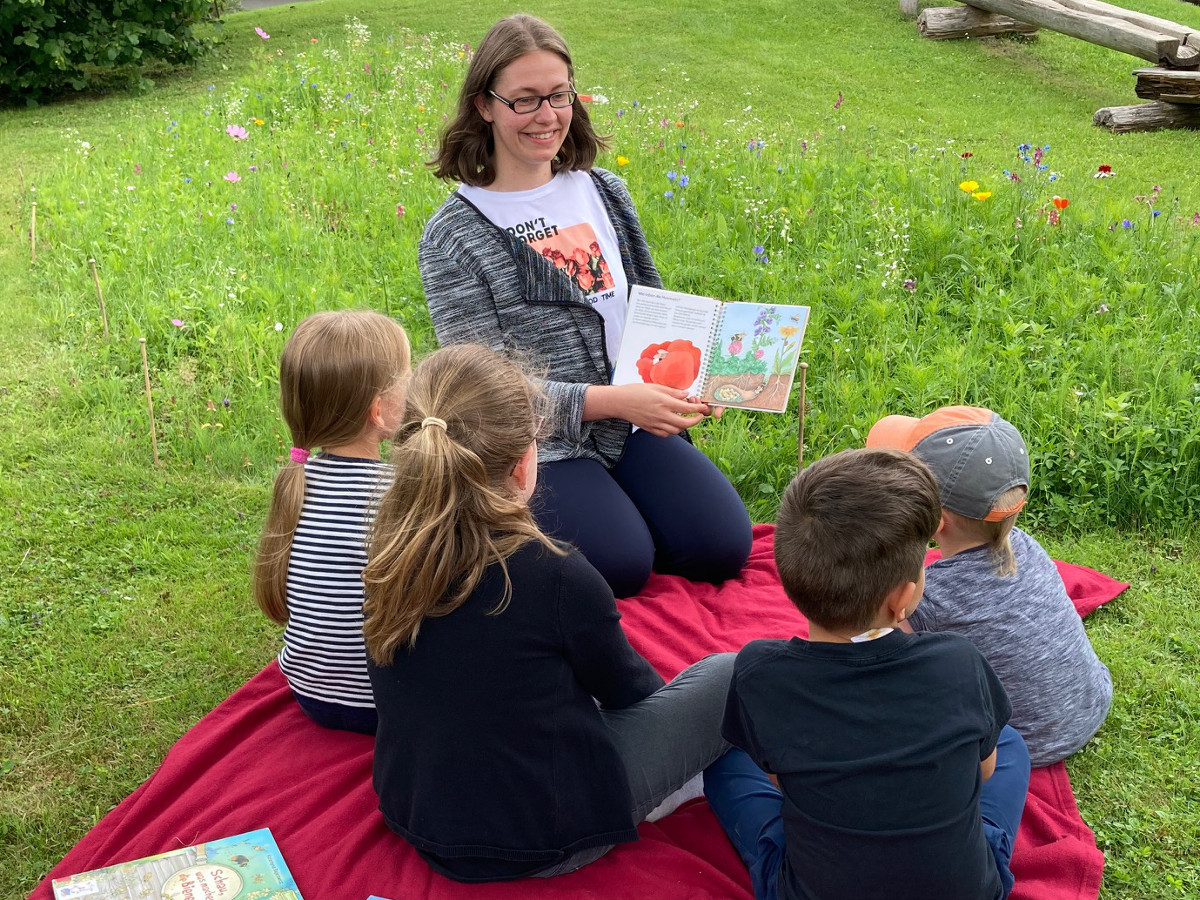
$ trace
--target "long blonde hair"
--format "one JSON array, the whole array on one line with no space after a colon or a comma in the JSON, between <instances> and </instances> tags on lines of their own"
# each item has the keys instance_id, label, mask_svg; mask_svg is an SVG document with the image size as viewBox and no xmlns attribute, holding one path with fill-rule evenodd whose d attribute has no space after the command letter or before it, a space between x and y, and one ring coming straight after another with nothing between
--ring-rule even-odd
<instances>
[{"instance_id":1,"label":"long blonde hair","mask_svg":"<svg viewBox=\"0 0 1200 900\"><path fill-rule=\"evenodd\" d=\"M399 322L377 312L346 310L317 313L300 322L284 346L280 369L281 411L291 435L292 446L307 451L349 443L363 432L374 399L391 390L399 389L410 368L410 345L406 334ZM255 599L265 615L282 625L288 619L286 589L291 547L305 497L305 465L290 459L276 475L269 511L257 551L253 575Z\"/></svg>"},{"instance_id":2,"label":"long blonde hair","mask_svg":"<svg viewBox=\"0 0 1200 900\"><path fill-rule=\"evenodd\" d=\"M977 541L987 549L994 574L999 577L1009 577L1016 574L1018 567L1012 548L1010 536L1019 512L998 521L970 519L960 515L956 516L962 531L969 539ZM1001 494L993 504L993 509L1008 509L1019 504L1028 490L1023 486L1017 486ZM947 510L944 514L955 515Z\"/></svg>"},{"instance_id":3,"label":"long blonde hair","mask_svg":"<svg viewBox=\"0 0 1200 900\"><path fill-rule=\"evenodd\" d=\"M369 655L380 665L390 664L398 648L413 646L424 618L444 616L456 610L472 593L489 565L499 563L505 579L505 593L492 613L502 612L512 595L505 560L524 544L536 540L554 552L563 553L537 526L526 502L511 478L515 466L535 441L542 396L517 365L482 345L462 344L437 351L419 364L409 386L404 420L393 445L394 480L380 503L368 548L368 563L362 574L366 594L364 635Z\"/></svg>"}]
</instances>

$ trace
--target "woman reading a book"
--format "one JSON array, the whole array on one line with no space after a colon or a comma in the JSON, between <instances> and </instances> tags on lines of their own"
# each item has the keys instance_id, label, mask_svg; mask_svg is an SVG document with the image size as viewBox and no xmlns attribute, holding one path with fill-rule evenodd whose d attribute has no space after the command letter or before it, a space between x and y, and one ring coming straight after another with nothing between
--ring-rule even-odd
<instances>
[{"instance_id":1,"label":"woman reading a book","mask_svg":"<svg viewBox=\"0 0 1200 900\"><path fill-rule=\"evenodd\" d=\"M561 36L543 21L522 13L502 20L491 28L472 58L453 119L443 133L433 165L435 175L461 185L427 223L419 248L419 264L435 331L442 346L471 341L519 353L545 372L544 388L553 402L553 434L539 446L540 488L533 505L540 526L550 535L576 545L620 597L639 592L653 569L717 583L738 573L750 553L751 525L741 498L717 468L685 438L687 429L714 411L681 389L654 383L611 385L611 369L620 345L630 285L662 286L629 193L619 178L592 164L603 147L576 92L570 52Z\"/></svg>"}]
</instances>

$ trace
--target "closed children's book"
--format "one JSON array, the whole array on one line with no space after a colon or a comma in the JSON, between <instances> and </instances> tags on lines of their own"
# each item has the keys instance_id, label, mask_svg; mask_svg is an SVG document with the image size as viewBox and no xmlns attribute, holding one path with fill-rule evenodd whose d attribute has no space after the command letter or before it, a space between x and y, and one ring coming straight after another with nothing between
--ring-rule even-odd
<instances>
[{"instance_id":1,"label":"closed children's book","mask_svg":"<svg viewBox=\"0 0 1200 900\"><path fill-rule=\"evenodd\" d=\"M621 345L613 375L613 384L652 383L687 390L691 396L711 405L775 412L785 411L809 314L809 307L771 303L724 302L711 298L636 285L631 291Z\"/></svg>"},{"instance_id":2,"label":"closed children's book","mask_svg":"<svg viewBox=\"0 0 1200 900\"><path fill-rule=\"evenodd\" d=\"M269 829L264 829L194 845L153 856L54 880L52 884L55 900L303 900L293 878Z\"/></svg>"}]
</instances>

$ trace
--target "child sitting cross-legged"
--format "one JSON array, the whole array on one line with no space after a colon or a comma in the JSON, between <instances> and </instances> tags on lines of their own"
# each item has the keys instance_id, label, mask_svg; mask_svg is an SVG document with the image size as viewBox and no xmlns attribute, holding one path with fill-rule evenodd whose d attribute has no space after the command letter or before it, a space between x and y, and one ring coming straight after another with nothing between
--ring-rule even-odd
<instances>
[{"instance_id":1,"label":"child sitting cross-legged","mask_svg":"<svg viewBox=\"0 0 1200 900\"><path fill-rule=\"evenodd\" d=\"M1030 485L1030 464L1026 445L1015 427L988 409L946 406L919 419L895 414L882 419L871 429L866 446L910 450L930 467L938 481L944 516L935 538L944 558L926 568L925 599L908 621L916 631L955 631L969 638L990 663L1008 693L1013 709L1011 723L1026 740L1033 766L1048 766L1079 750L1100 728L1110 707L1113 689L1110 673L1096 655L1054 563L1035 539L1014 525Z\"/></svg>"},{"instance_id":2,"label":"child sitting cross-legged","mask_svg":"<svg viewBox=\"0 0 1200 900\"><path fill-rule=\"evenodd\" d=\"M1000 900L1013 888L1009 862L1028 787L1029 759L1020 735L1006 724L1010 709L1003 687L981 654L962 636L945 633L909 633L897 628L921 602L926 546L942 519L937 484L927 467L911 454L890 450L852 450L817 461L793 480L782 499L775 540L776 560L786 594L809 620L809 638L752 641L737 655L722 731L735 747L705 772L706 797L749 870L756 898L795 900Z\"/></svg>"}]
</instances>

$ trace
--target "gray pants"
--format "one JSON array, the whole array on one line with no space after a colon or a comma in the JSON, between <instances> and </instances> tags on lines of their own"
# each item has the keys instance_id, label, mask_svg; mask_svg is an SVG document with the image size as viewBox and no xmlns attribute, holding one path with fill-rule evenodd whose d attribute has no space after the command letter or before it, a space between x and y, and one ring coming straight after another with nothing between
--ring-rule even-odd
<instances>
[{"instance_id":1,"label":"gray pants","mask_svg":"<svg viewBox=\"0 0 1200 900\"><path fill-rule=\"evenodd\" d=\"M669 796L721 756L730 747L721 736L721 724L736 653L710 655L687 668L661 689L633 706L624 709L600 711L625 766L632 797L634 822L640 822ZM537 876L548 877L573 871L602 857L612 845L582 850Z\"/></svg>"}]
</instances>

